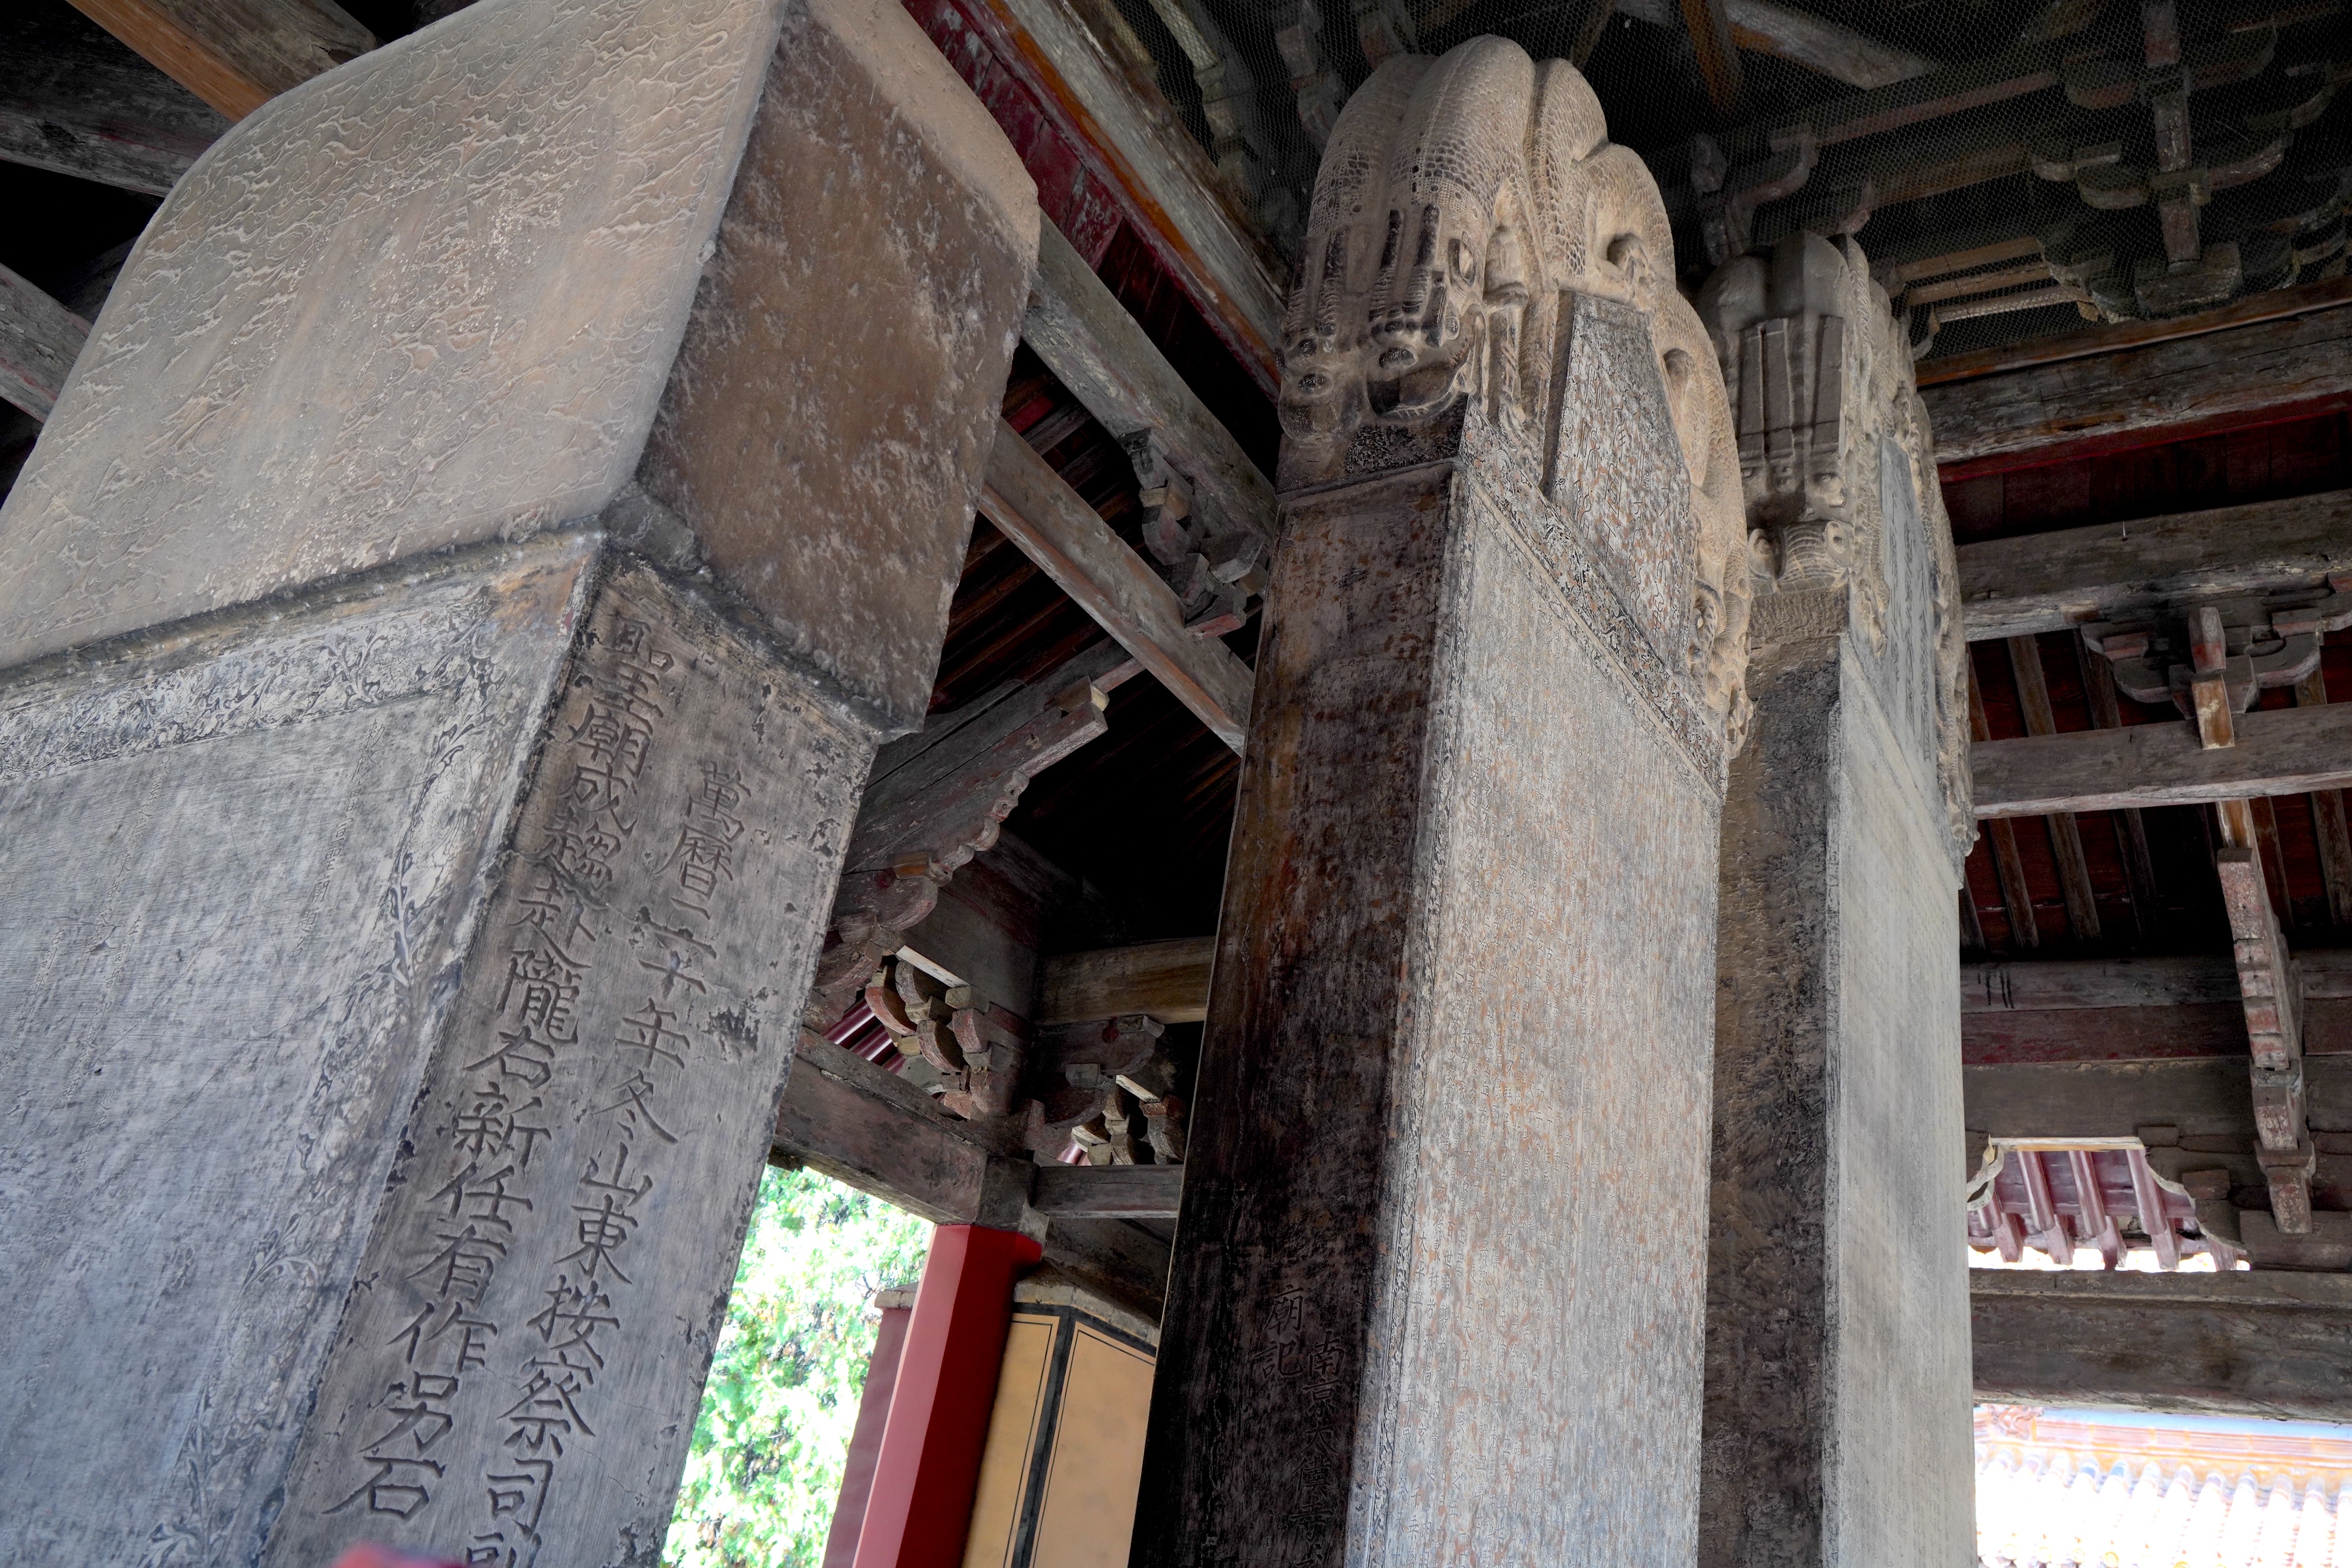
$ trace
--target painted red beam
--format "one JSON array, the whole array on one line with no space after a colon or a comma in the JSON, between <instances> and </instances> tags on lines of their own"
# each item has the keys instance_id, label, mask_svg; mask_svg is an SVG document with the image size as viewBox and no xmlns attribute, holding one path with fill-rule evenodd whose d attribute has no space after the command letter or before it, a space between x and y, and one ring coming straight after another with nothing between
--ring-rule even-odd
<instances>
[{"instance_id":1,"label":"painted red beam","mask_svg":"<svg viewBox=\"0 0 2352 1568\"><path fill-rule=\"evenodd\" d=\"M1122 223L1132 228L1249 376L1271 397L1277 389L1276 346L1227 289L1143 180L1093 124L1092 117L1051 59L1024 36L998 0L904 0L905 6L1003 128L1038 188L1039 207L1091 267L1099 268Z\"/></svg>"},{"instance_id":2,"label":"painted red beam","mask_svg":"<svg viewBox=\"0 0 2352 1568\"><path fill-rule=\"evenodd\" d=\"M854 1568L961 1568L1011 1314L1013 1284L1019 1271L1042 1258L1042 1247L1024 1234L975 1226L937 1226L906 1337L854 1561Z\"/></svg>"}]
</instances>

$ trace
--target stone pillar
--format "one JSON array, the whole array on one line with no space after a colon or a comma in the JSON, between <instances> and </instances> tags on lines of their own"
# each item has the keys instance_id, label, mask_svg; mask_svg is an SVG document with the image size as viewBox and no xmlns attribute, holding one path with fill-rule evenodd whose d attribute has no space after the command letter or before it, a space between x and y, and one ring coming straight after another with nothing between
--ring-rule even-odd
<instances>
[{"instance_id":1,"label":"stone pillar","mask_svg":"<svg viewBox=\"0 0 2352 1568\"><path fill-rule=\"evenodd\" d=\"M316 1568L361 1538L482 1563L650 1562L658 1554L847 837L877 740L920 721L1035 251L1034 195L1003 135L898 5L878 0L489 0L273 100L221 141L168 198L134 255L0 521L0 1423L35 1439L0 1472L0 1557L13 1563L255 1563Z\"/></svg>"},{"instance_id":2,"label":"stone pillar","mask_svg":"<svg viewBox=\"0 0 2352 1568\"><path fill-rule=\"evenodd\" d=\"M1906 342L1856 244L1803 236L1719 268L1698 300L1731 389L1758 571L1748 686L1755 709L1747 746L1732 764L1723 828L1700 1552L1702 1568L1796 1564L1941 1568L1973 1556L1969 1302L1962 1225L1963 1152L1955 889L1973 827L1966 768L1967 675L1954 556Z\"/></svg>"},{"instance_id":3,"label":"stone pillar","mask_svg":"<svg viewBox=\"0 0 2352 1568\"><path fill-rule=\"evenodd\" d=\"M1135 1540L1138 1564L1688 1563L1695 1550L1717 846L1724 762L1745 650L1745 537L1721 390L1702 328L1675 291L1668 221L1639 158L1608 142L1599 105L1576 70L1483 37L1442 58L1386 60L1347 105L1325 155L1285 347L1284 521L1256 679Z\"/></svg>"}]
</instances>

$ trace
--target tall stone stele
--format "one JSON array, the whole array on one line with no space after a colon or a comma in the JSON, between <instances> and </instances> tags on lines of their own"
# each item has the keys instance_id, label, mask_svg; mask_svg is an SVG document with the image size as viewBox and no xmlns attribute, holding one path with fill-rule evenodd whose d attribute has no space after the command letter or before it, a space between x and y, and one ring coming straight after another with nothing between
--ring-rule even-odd
<instances>
[{"instance_id":1,"label":"tall stone stele","mask_svg":"<svg viewBox=\"0 0 2352 1568\"><path fill-rule=\"evenodd\" d=\"M1973 1557L1969 1298L1961 1224L1963 1151L1955 892L1974 828L1968 783L1965 643L1954 555L1906 342L1856 243L1801 235L1718 268L1698 298L1732 397L1756 577L1748 680L1754 709L1748 743L1732 765L1724 814L1708 1271L1701 1568L1807 1563L1848 1568L1938 1568Z\"/></svg>"},{"instance_id":2,"label":"tall stone stele","mask_svg":"<svg viewBox=\"0 0 2352 1568\"><path fill-rule=\"evenodd\" d=\"M1718 821L1725 759L1740 715L1748 593L1745 531L1722 386L1701 324L1675 291L1667 216L1639 158L1608 142L1600 106L1575 69L1484 37L1443 57L1388 59L1347 104L1325 152L1284 349L1283 526L1256 677L1133 1559L1156 1568L1601 1563L1680 1568L1695 1552Z\"/></svg>"},{"instance_id":3,"label":"tall stone stele","mask_svg":"<svg viewBox=\"0 0 2352 1568\"><path fill-rule=\"evenodd\" d=\"M922 715L1036 249L1034 191L987 114L892 0L487 0L271 101L206 153L148 227L0 521L0 1559L14 1564L327 1564L362 1538L474 1563L656 1563L851 824L876 743Z\"/></svg>"}]
</instances>

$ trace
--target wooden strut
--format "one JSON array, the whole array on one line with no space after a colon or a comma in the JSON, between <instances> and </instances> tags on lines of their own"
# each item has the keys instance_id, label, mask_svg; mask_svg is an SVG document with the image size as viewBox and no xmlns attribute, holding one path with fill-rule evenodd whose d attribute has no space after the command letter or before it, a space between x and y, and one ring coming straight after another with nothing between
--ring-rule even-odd
<instances>
[{"instance_id":1,"label":"wooden strut","mask_svg":"<svg viewBox=\"0 0 2352 1568\"><path fill-rule=\"evenodd\" d=\"M980 510L1237 754L1244 747L1254 674L1221 642L1187 633L1180 603L1172 592L1010 425L1001 422L983 482Z\"/></svg>"},{"instance_id":2,"label":"wooden strut","mask_svg":"<svg viewBox=\"0 0 2352 1568\"><path fill-rule=\"evenodd\" d=\"M2227 799L2215 802L2221 839L2215 864L2231 931L2233 954L2252 1058L2252 1087L2260 1163L2269 1182L2273 1219L2282 1235L2306 1235L2312 1231L2311 1184L2317 1152L2306 1125L2302 1040L2302 997L2267 887L2251 800ZM2207 752L2234 749L2237 743L2235 715L2228 697L2226 634L2220 610L2209 605L2191 610L2189 624L2195 674L2192 685L2199 742Z\"/></svg>"},{"instance_id":3,"label":"wooden strut","mask_svg":"<svg viewBox=\"0 0 2352 1568\"><path fill-rule=\"evenodd\" d=\"M2136 927L2142 941L2154 934L2158 921L2158 894L2143 812L2127 807L2113 813L2116 833L2126 872ZM2095 727L2110 731L2123 728L2112 664L2103 657L2086 658L2080 639L2072 639L2072 647L2082 677Z\"/></svg>"}]
</instances>

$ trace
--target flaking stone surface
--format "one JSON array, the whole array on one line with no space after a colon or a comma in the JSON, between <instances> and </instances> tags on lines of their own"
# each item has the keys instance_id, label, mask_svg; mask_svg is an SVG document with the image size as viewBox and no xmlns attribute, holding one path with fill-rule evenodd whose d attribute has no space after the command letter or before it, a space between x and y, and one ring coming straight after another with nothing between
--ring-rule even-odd
<instances>
[{"instance_id":1,"label":"flaking stone surface","mask_svg":"<svg viewBox=\"0 0 2352 1568\"><path fill-rule=\"evenodd\" d=\"M132 255L0 520L0 666L451 544L516 533L597 511L639 458L753 111L779 23L777 0L499 0L470 8L276 98L218 142L169 195Z\"/></svg>"},{"instance_id":2,"label":"flaking stone surface","mask_svg":"<svg viewBox=\"0 0 2352 1568\"><path fill-rule=\"evenodd\" d=\"M615 571L591 611L438 1047L424 1079L263 1562L279 1568L314 1568L361 1540L508 1568L656 1563L793 1054L796 1026L872 749L869 734L814 694L804 677L640 566Z\"/></svg>"},{"instance_id":3,"label":"flaking stone surface","mask_svg":"<svg viewBox=\"0 0 2352 1568\"><path fill-rule=\"evenodd\" d=\"M248 1562L257 1551L439 1016L485 873L569 641L593 545L562 536L346 588L323 602L250 614L75 667L52 660L0 690L0 1422L21 1437L0 1470L0 1560L23 1566Z\"/></svg>"}]
</instances>

